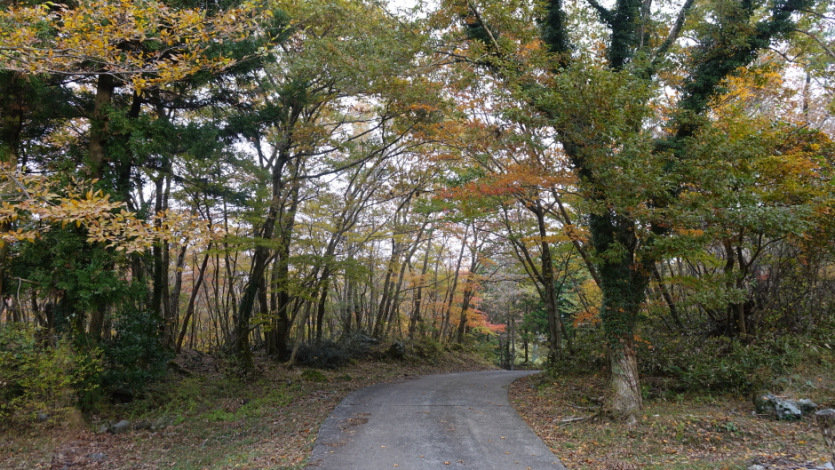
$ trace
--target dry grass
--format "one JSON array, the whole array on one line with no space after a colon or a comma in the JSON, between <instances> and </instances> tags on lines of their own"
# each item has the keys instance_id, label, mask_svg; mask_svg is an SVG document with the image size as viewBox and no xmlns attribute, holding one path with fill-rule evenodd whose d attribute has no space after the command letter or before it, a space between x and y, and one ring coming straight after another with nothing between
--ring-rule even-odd
<instances>
[{"instance_id":1,"label":"dry grass","mask_svg":"<svg viewBox=\"0 0 835 470\"><path fill-rule=\"evenodd\" d=\"M553 378L541 374L516 381L510 388L511 401L526 421L569 469L576 470L686 469L745 469L756 462L770 469L806 469L822 465L829 458L820 434L811 417L799 422L780 422L753 415L754 409L750 400L726 396L678 395L666 400L657 399L645 402L643 419L633 426L594 419L603 380L596 376ZM832 370L816 377L815 394L810 390L796 398L810 397L825 407L834 407ZM800 374L786 380L788 390L799 383ZM567 421L579 417L586 418L578 421Z\"/></svg>"},{"instance_id":2,"label":"dry grass","mask_svg":"<svg viewBox=\"0 0 835 470\"><path fill-rule=\"evenodd\" d=\"M375 383L401 381L410 376L468 370L482 370L492 368L483 359L467 354L446 354L433 363L413 361L362 361L337 371L322 371L328 382L316 383L301 378L302 369L288 369L267 360L259 361L260 374L245 380L231 379L218 372L222 368L210 360L180 362L195 375L156 386L146 398L127 405L113 405L84 421L34 423L7 429L0 442L0 468L5 469L228 469L296 469L303 468L321 424L336 405L350 392ZM99 434L94 431L104 422L128 419L134 422L153 421L164 415L173 420L172 425L160 431L134 430L124 434Z\"/></svg>"}]
</instances>

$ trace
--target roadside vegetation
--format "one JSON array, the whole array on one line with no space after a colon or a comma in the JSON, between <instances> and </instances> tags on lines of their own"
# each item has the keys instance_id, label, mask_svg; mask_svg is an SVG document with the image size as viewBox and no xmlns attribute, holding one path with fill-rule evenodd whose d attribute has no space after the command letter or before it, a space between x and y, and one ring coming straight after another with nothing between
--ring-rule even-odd
<instances>
[{"instance_id":1,"label":"roadside vegetation","mask_svg":"<svg viewBox=\"0 0 835 470\"><path fill-rule=\"evenodd\" d=\"M521 379L512 384L509 393L511 402L529 425L562 461L567 468L574 470L622 470L643 469L744 470L756 464L771 470L786 470L824 468L832 458L813 415L799 419L779 420L769 413L759 414L753 400L756 395L749 387L737 388L719 386L718 380L703 384L662 376L642 375L644 406L641 419L633 424L608 420L600 415L602 400L597 391L605 380L605 370L566 373L550 372ZM772 375L760 386L776 395L796 399L809 399L823 408L835 408L835 370L832 366L835 356L832 352L810 348L796 352L791 365ZM697 359L690 363L696 368L714 366ZM745 370L735 370L741 379L745 377Z\"/></svg>"},{"instance_id":2,"label":"roadside vegetation","mask_svg":"<svg viewBox=\"0 0 835 470\"><path fill-rule=\"evenodd\" d=\"M3 438L0 448L0 468L18 470L76 468L103 469L300 469L305 467L320 425L336 405L350 392L376 383L405 381L421 375L494 368L488 361L472 352L436 350L427 356L425 350L408 345L403 358L391 359L384 347L375 348L364 358L353 358L339 369L312 369L304 366L289 369L261 356L255 356L256 372L247 379L229 375L230 363L193 351L185 351L178 356L167 378L148 387L141 396L128 403L104 403L84 416L76 412L50 417L42 422L2 423ZM123 419L131 423L121 432L104 431Z\"/></svg>"},{"instance_id":3,"label":"roadside vegetation","mask_svg":"<svg viewBox=\"0 0 835 470\"><path fill-rule=\"evenodd\" d=\"M831 0L453 0L418 2L363 0L0 0L0 424L13 439L1 440L8 463L60 467L67 458L102 467L112 454L116 467L182 465L297 465L326 408L318 408L358 386L397 375L397 367L480 367L482 357L503 368L530 367L549 370L534 392L599 415L589 433L601 426L656 438L652 424L676 430L690 405L699 410L694 427L708 429L707 404L735 408L765 393L819 393L817 405L830 406L835 299L835 5ZM742 420L721 439L776 442ZM87 452L82 443L113 441L107 452ZM281 446L249 455L244 446ZM268 453L283 463L257 461Z\"/></svg>"}]
</instances>

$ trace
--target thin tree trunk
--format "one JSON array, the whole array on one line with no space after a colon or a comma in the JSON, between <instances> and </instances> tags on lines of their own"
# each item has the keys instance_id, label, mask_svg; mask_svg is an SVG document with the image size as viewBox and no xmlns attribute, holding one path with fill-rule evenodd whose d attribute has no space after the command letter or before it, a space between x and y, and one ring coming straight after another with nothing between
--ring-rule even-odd
<instances>
[{"instance_id":1,"label":"thin tree trunk","mask_svg":"<svg viewBox=\"0 0 835 470\"><path fill-rule=\"evenodd\" d=\"M100 179L102 175L102 167L106 158L105 143L108 133L108 109L112 101L112 97L116 87L114 79L110 74L98 74L96 92L93 105L93 113L91 118L88 147L89 159L89 169L91 178Z\"/></svg>"},{"instance_id":2,"label":"thin tree trunk","mask_svg":"<svg viewBox=\"0 0 835 470\"><path fill-rule=\"evenodd\" d=\"M185 265L188 243L188 239L185 239L178 253L174 269L175 277L174 286L167 300L169 307L169 314L172 320L171 336L170 340L166 341L166 346L175 351L177 344L177 328L180 322L179 314L180 308L180 295L182 288L183 273Z\"/></svg>"},{"instance_id":3,"label":"thin tree trunk","mask_svg":"<svg viewBox=\"0 0 835 470\"><path fill-rule=\"evenodd\" d=\"M554 272L553 260L551 254L550 246L547 240L547 228L544 217L545 210L538 204L530 209L536 216L541 248L541 273L545 297L546 309L548 318L549 338L551 346L549 358L552 363L556 362L560 358L562 348L561 325L561 318L558 309Z\"/></svg>"},{"instance_id":4,"label":"thin tree trunk","mask_svg":"<svg viewBox=\"0 0 835 470\"><path fill-rule=\"evenodd\" d=\"M417 324L420 318L421 305L422 301L423 285L428 268L428 260L432 245L431 240L430 240L426 248L423 261L420 278L418 280L418 286L416 290L412 315L411 314L408 330L408 335L410 339L414 339L414 335Z\"/></svg>"},{"instance_id":5,"label":"thin tree trunk","mask_svg":"<svg viewBox=\"0 0 835 470\"><path fill-rule=\"evenodd\" d=\"M461 242L462 244L457 261L455 270L453 274L453 280L449 291L443 321L439 333L439 340L442 340L450 323L450 319L451 315L455 292L457 285L465 248L467 245L467 237L470 225L467 223Z\"/></svg>"},{"instance_id":6,"label":"thin tree trunk","mask_svg":"<svg viewBox=\"0 0 835 470\"><path fill-rule=\"evenodd\" d=\"M207 268L210 255L209 251L211 247L211 242L206 250L204 257L198 272L198 275L191 293L178 338L176 343L175 352L180 353L183 342L190 320L194 313L196 301L200 288L203 282L205 273Z\"/></svg>"},{"instance_id":7,"label":"thin tree trunk","mask_svg":"<svg viewBox=\"0 0 835 470\"><path fill-rule=\"evenodd\" d=\"M329 282L330 270L328 266L326 266L322 274L320 293L317 306L316 325L316 341L319 342L322 340L323 329L323 325L326 307L326 303L329 287Z\"/></svg>"},{"instance_id":8,"label":"thin tree trunk","mask_svg":"<svg viewBox=\"0 0 835 470\"><path fill-rule=\"evenodd\" d=\"M372 336L379 338L383 332L383 324L387 314L387 309L390 302L390 290L393 284L391 280L395 267L396 258L398 255L399 245L393 237L392 240L392 252L387 267L383 288L382 295L373 328Z\"/></svg>"},{"instance_id":9,"label":"thin tree trunk","mask_svg":"<svg viewBox=\"0 0 835 470\"><path fill-rule=\"evenodd\" d=\"M655 279L663 298L667 304L672 318L679 330L680 331L684 331L684 327L679 317L677 307L670 293L667 289L665 284L656 265L653 265L653 276Z\"/></svg>"}]
</instances>

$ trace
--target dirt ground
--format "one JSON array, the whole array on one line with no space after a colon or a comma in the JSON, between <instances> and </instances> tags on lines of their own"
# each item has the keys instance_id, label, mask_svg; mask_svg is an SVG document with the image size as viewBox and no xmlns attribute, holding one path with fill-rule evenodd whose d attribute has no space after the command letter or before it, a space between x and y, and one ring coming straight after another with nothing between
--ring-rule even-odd
<instances>
[{"instance_id":1,"label":"dirt ground","mask_svg":"<svg viewBox=\"0 0 835 470\"><path fill-rule=\"evenodd\" d=\"M409 376L470 370L485 370L493 367L477 356L448 354L434 361L359 361L348 367L334 371L321 371L325 381L303 368L288 369L267 360L259 360L259 373L244 380L227 379L212 358L192 355L177 358L184 371L178 379L153 387L144 398L129 404L107 406L97 414L84 417L70 414L41 423L34 422L5 428L0 439L0 469L46 469L55 470L96 469L186 469L299 469L304 467L320 424L337 404L350 392L376 383L403 381ZM101 427L124 419L132 421L131 430L122 434L98 433ZM171 423L162 430L136 429L161 418Z\"/></svg>"},{"instance_id":2,"label":"dirt ground","mask_svg":"<svg viewBox=\"0 0 835 470\"><path fill-rule=\"evenodd\" d=\"M525 420L570 470L689 469L745 469L756 463L770 470L806 469L821 467L830 457L825 448L821 434L812 417L796 422L783 422L755 415L753 402L736 397L701 395L678 395L670 399L645 400L643 419L634 426L595 419L604 384L602 378L594 376L555 378L539 375L522 379L511 385L510 400ZM818 404L828 408L835 405L835 397L826 383L816 397Z\"/></svg>"},{"instance_id":3,"label":"dirt ground","mask_svg":"<svg viewBox=\"0 0 835 470\"><path fill-rule=\"evenodd\" d=\"M288 369L268 360L258 360L259 373L245 379L231 379L223 373L223 364L210 357L188 352L176 360L183 370L167 382L153 386L144 397L129 404L111 404L86 417L74 412L42 421L6 426L0 435L0 469L127 469L249 469L303 469L321 423L347 393L375 383L404 381L408 376L493 368L478 356L449 353L433 361L366 360L335 371L321 371L321 377L305 368ZM643 419L634 426L594 419L604 385L602 377L588 376L554 378L541 374L516 381L509 390L515 408L570 470L689 469L746 469L755 462L770 470L807 469L821 467L829 457L813 419L784 423L755 415L752 402L738 397L706 394L682 394L646 400ZM796 398L809 397L824 407L835 407L835 371L826 374L818 370L788 378L786 393ZM134 425L124 434L99 433L101 427L125 419ZM170 425L160 430L135 429L161 419Z\"/></svg>"}]
</instances>

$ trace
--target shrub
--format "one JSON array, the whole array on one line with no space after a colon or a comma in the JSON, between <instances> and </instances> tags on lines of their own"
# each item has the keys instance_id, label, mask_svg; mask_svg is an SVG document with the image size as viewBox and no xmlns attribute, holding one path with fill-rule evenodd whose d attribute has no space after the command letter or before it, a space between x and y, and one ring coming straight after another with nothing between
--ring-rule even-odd
<instances>
[{"instance_id":1,"label":"shrub","mask_svg":"<svg viewBox=\"0 0 835 470\"><path fill-rule=\"evenodd\" d=\"M607 365L604 346L605 340L602 329L598 327L573 328L574 335L571 341L571 348L567 347L569 342L564 340L562 355L556 364L549 364L549 368L555 372L574 373L596 373L604 371Z\"/></svg>"},{"instance_id":2,"label":"shrub","mask_svg":"<svg viewBox=\"0 0 835 470\"><path fill-rule=\"evenodd\" d=\"M97 349L84 355L73 349L70 341L61 338L54 349L40 345L36 339L35 328L26 324L7 324L0 329L0 419L19 418L40 413L59 414L78 403L79 397L95 392L98 388L98 378L101 371L100 353Z\"/></svg>"},{"instance_id":3,"label":"shrub","mask_svg":"<svg viewBox=\"0 0 835 470\"><path fill-rule=\"evenodd\" d=\"M442 356L445 350L444 345L433 338L428 336L415 341L412 345L412 348L414 352L418 357L426 359L436 360Z\"/></svg>"},{"instance_id":4,"label":"shrub","mask_svg":"<svg viewBox=\"0 0 835 470\"><path fill-rule=\"evenodd\" d=\"M115 335L112 340L104 342L104 356L106 368L102 377L102 384L109 389L123 388L134 392L140 392L150 383L163 377L166 372L166 365L172 354L161 346L159 339L160 320L148 313L134 310L129 308L117 314L114 323Z\"/></svg>"},{"instance_id":5,"label":"shrub","mask_svg":"<svg viewBox=\"0 0 835 470\"><path fill-rule=\"evenodd\" d=\"M345 345L341 345L332 341L322 341L315 343L303 343L299 345L296 355L296 363L305 366L326 369L336 369L345 365L351 360L354 355L350 348Z\"/></svg>"},{"instance_id":6,"label":"shrub","mask_svg":"<svg viewBox=\"0 0 835 470\"><path fill-rule=\"evenodd\" d=\"M778 376L796 364L800 356L798 339L793 337L782 337L760 338L750 343L745 343L736 338L718 337L708 338L693 336L683 337L663 338L651 347L645 346L639 349L639 362L643 374L648 375L668 377L675 379L675 387L680 391L691 391L706 390L747 394L754 393L769 385Z\"/></svg>"}]
</instances>

